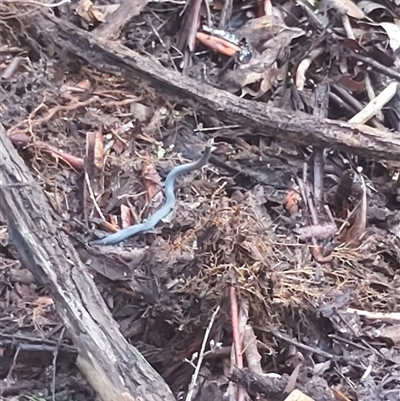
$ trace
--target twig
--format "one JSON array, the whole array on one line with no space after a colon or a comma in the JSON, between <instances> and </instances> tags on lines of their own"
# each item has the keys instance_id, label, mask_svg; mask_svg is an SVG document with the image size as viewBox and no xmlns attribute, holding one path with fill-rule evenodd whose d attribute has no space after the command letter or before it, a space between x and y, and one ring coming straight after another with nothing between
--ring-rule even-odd
<instances>
[{"instance_id":1,"label":"twig","mask_svg":"<svg viewBox=\"0 0 400 401\"><path fill-rule=\"evenodd\" d=\"M316 49L315 49L309 53L309 55L300 62L297 68L296 73L295 79L296 87L299 91L303 91L306 81L306 74L309 68L313 61L323 53L324 49L321 47Z\"/></svg>"},{"instance_id":2,"label":"twig","mask_svg":"<svg viewBox=\"0 0 400 401\"><path fill-rule=\"evenodd\" d=\"M61 111L72 111L82 107L87 106L100 99L96 96L82 102L78 102L74 104L65 106L61 106L59 105L50 110L46 116L38 119L39 120L32 120L33 116L39 109L44 104L41 104L29 118L29 119L34 125L38 125L45 122L49 121L55 114ZM13 135L14 131L21 126L27 122L25 120L18 123L8 131L7 135L9 136Z\"/></svg>"},{"instance_id":3,"label":"twig","mask_svg":"<svg viewBox=\"0 0 400 401\"><path fill-rule=\"evenodd\" d=\"M233 1L231 0L225 0L224 3L221 13L219 25L220 30L221 29L226 29L228 23L231 19L233 7Z\"/></svg>"},{"instance_id":4,"label":"twig","mask_svg":"<svg viewBox=\"0 0 400 401\"><path fill-rule=\"evenodd\" d=\"M168 47L166 45L163 39L160 35L158 31L154 26L151 21L150 18L146 18L146 21L150 27L153 32L154 35L156 36L166 52L168 57L170 60L172 66L177 72L178 70L178 69L172 57Z\"/></svg>"},{"instance_id":5,"label":"twig","mask_svg":"<svg viewBox=\"0 0 400 401\"><path fill-rule=\"evenodd\" d=\"M336 362L341 361L345 361L350 365L357 368L364 370L366 368L361 365L356 363L351 360L341 356L337 356L333 354L329 353L318 348L306 345L295 340L278 332L278 331L271 328L267 329L259 326L255 326L254 328L263 332L272 334L275 337L292 345L296 347L304 350L321 356L327 358Z\"/></svg>"},{"instance_id":6,"label":"twig","mask_svg":"<svg viewBox=\"0 0 400 401\"><path fill-rule=\"evenodd\" d=\"M8 384L12 382L12 373L16 365L16 362L18 358L21 348L19 344L14 355L13 360L7 375L6 379L6 383Z\"/></svg>"},{"instance_id":7,"label":"twig","mask_svg":"<svg viewBox=\"0 0 400 401\"><path fill-rule=\"evenodd\" d=\"M52 382L52 400L55 401L56 399L56 393L55 395L56 389L56 374L57 360L59 352L59 348L62 342L63 336L65 331L65 327L63 327L60 335L58 339L57 346L54 350L53 353L53 363Z\"/></svg>"},{"instance_id":8,"label":"twig","mask_svg":"<svg viewBox=\"0 0 400 401\"><path fill-rule=\"evenodd\" d=\"M53 146L43 141L35 139L35 136L31 137L24 133L15 133L10 136L10 140L17 146L33 147L36 152L37 149L50 154L55 158L59 158L76 170L80 170L84 167L84 163L83 159L75 156Z\"/></svg>"},{"instance_id":9,"label":"twig","mask_svg":"<svg viewBox=\"0 0 400 401\"><path fill-rule=\"evenodd\" d=\"M22 57L14 57L12 61L9 64L4 70L1 74L1 78L4 79L10 79L14 74L18 68L21 63L22 63L23 59Z\"/></svg>"},{"instance_id":10,"label":"twig","mask_svg":"<svg viewBox=\"0 0 400 401\"><path fill-rule=\"evenodd\" d=\"M365 108L358 113L349 120L350 123L359 123L364 124L370 120L374 116L379 113L382 109L396 94L399 86L399 82L392 82L376 97L369 102L365 107Z\"/></svg>"},{"instance_id":11,"label":"twig","mask_svg":"<svg viewBox=\"0 0 400 401\"><path fill-rule=\"evenodd\" d=\"M363 310L359 310L351 308L347 308L346 312L351 313L353 313L371 320L380 320L381 322L397 324L400 323L400 313L389 313L375 312L371 312Z\"/></svg>"},{"instance_id":12,"label":"twig","mask_svg":"<svg viewBox=\"0 0 400 401\"><path fill-rule=\"evenodd\" d=\"M257 340L256 336L252 327L248 324L245 328L244 334L244 338L243 342L244 350L246 356L247 364L250 370L254 373L263 374L263 372L260 361L261 361L261 356L258 350L257 345Z\"/></svg>"},{"instance_id":13,"label":"twig","mask_svg":"<svg viewBox=\"0 0 400 401\"><path fill-rule=\"evenodd\" d=\"M188 392L185 401L191 401L193 394L194 389L200 370L201 366L204 356L205 350L212 327L214 323L216 317L219 312L221 306L217 306L211 317L210 321L205 333L201 347L198 359L195 370L190 383Z\"/></svg>"},{"instance_id":14,"label":"twig","mask_svg":"<svg viewBox=\"0 0 400 401\"><path fill-rule=\"evenodd\" d=\"M387 76L396 80L400 82L400 72L395 71L395 70L385 66L374 60L369 57L366 57L348 49L347 49L352 57L353 57L367 64L386 75Z\"/></svg>"},{"instance_id":15,"label":"twig","mask_svg":"<svg viewBox=\"0 0 400 401\"><path fill-rule=\"evenodd\" d=\"M106 220L96 200L96 198L93 192L89 176L86 171L85 173L85 179L89 193L90 198L92 201L95 208L99 215L103 220L103 221L107 221Z\"/></svg>"},{"instance_id":16,"label":"twig","mask_svg":"<svg viewBox=\"0 0 400 401\"><path fill-rule=\"evenodd\" d=\"M29 4L41 6L51 8L59 7L60 6L69 3L71 3L71 0L62 0L56 3L49 4L37 2L38 1L28 0L3 0L3 3L7 3L10 4L14 3L23 4Z\"/></svg>"},{"instance_id":17,"label":"twig","mask_svg":"<svg viewBox=\"0 0 400 401\"><path fill-rule=\"evenodd\" d=\"M240 349L240 359L241 367L243 367L243 351L243 346L244 338L248 320L249 310L249 301L241 298L238 320L238 328L240 343L239 341ZM243 386L238 386L237 391L237 401L244 401L246 398L246 390ZM236 345L235 348L236 350Z\"/></svg>"},{"instance_id":18,"label":"twig","mask_svg":"<svg viewBox=\"0 0 400 401\"><path fill-rule=\"evenodd\" d=\"M231 286L230 289L231 314L231 320L233 339L234 346L235 352L235 359L236 365L239 369L243 368L242 349L241 345L239 328L238 315L238 307L236 295L236 288L233 286Z\"/></svg>"}]
</instances>

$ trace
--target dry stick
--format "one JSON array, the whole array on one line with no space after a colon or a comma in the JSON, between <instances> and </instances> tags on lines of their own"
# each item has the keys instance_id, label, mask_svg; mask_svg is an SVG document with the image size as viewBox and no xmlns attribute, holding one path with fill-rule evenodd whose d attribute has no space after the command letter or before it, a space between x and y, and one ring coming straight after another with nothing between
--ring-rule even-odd
<instances>
[{"instance_id":1,"label":"dry stick","mask_svg":"<svg viewBox=\"0 0 400 401\"><path fill-rule=\"evenodd\" d=\"M3 71L1 74L1 78L4 79L10 79L14 74L18 68L21 63L22 63L23 59L22 57L14 57L13 59Z\"/></svg>"},{"instance_id":2,"label":"dry stick","mask_svg":"<svg viewBox=\"0 0 400 401\"><path fill-rule=\"evenodd\" d=\"M165 42L157 30L152 23L150 18L146 18L146 21L147 23L150 27L153 32L153 33L157 38L163 47L168 56L169 59L172 67L177 71L178 71L178 69L172 57L171 53L165 43Z\"/></svg>"},{"instance_id":3,"label":"dry stick","mask_svg":"<svg viewBox=\"0 0 400 401\"><path fill-rule=\"evenodd\" d=\"M233 343L235 351L235 360L237 368L241 369L243 366L242 351L240 335L238 317L238 307L236 293L236 289L233 285L230 288L231 318L231 322L233 339Z\"/></svg>"},{"instance_id":4,"label":"dry stick","mask_svg":"<svg viewBox=\"0 0 400 401\"><path fill-rule=\"evenodd\" d=\"M53 8L58 7L65 4L70 3L71 3L71 0L62 0L56 3L49 4L45 3L41 3L37 1L29 0L2 0L3 3L10 4L18 3L19 4L27 4L40 6L49 8Z\"/></svg>"},{"instance_id":5,"label":"dry stick","mask_svg":"<svg viewBox=\"0 0 400 401\"><path fill-rule=\"evenodd\" d=\"M382 109L396 94L400 84L397 82L391 82L380 94L369 102L365 107L365 108L358 113L349 120L350 123L361 123L363 124L367 122L374 116L379 113Z\"/></svg>"},{"instance_id":6,"label":"dry stick","mask_svg":"<svg viewBox=\"0 0 400 401\"><path fill-rule=\"evenodd\" d=\"M351 308L347 308L346 312L350 313L351 314L353 313L371 320L379 320L385 323L400 324L400 313L389 313L375 312L371 312L363 310L359 310Z\"/></svg>"},{"instance_id":7,"label":"dry stick","mask_svg":"<svg viewBox=\"0 0 400 401\"><path fill-rule=\"evenodd\" d=\"M364 83L365 87L366 94L367 94L369 101L372 101L376 96L370 76L371 74L366 72ZM378 111L375 115L374 118L377 122L381 124L381 127L383 127L384 117L384 113L383 115L382 111ZM377 124L373 125L378 128L379 128Z\"/></svg>"},{"instance_id":8,"label":"dry stick","mask_svg":"<svg viewBox=\"0 0 400 401\"><path fill-rule=\"evenodd\" d=\"M262 374L263 372L260 362L262 358L258 350L257 343L257 338L252 327L248 324L245 328L244 335L244 342L243 340L244 350L248 366L251 371L258 374Z\"/></svg>"},{"instance_id":9,"label":"dry stick","mask_svg":"<svg viewBox=\"0 0 400 401\"><path fill-rule=\"evenodd\" d=\"M96 198L93 191L90 180L89 176L86 171L84 174L84 175L87 186L89 193L90 199L91 199L96 210L99 215L103 221L106 221L105 217L102 212L96 200Z\"/></svg>"},{"instance_id":10,"label":"dry stick","mask_svg":"<svg viewBox=\"0 0 400 401\"><path fill-rule=\"evenodd\" d=\"M374 60L369 57L366 57L351 50L347 48L351 56L369 65L382 73L387 76L396 80L400 83L400 72L395 71L395 70L385 66Z\"/></svg>"},{"instance_id":11,"label":"dry stick","mask_svg":"<svg viewBox=\"0 0 400 401\"><path fill-rule=\"evenodd\" d=\"M236 290L235 286L231 286L229 290L230 295L231 313L231 320L233 343L232 345L234 350L235 356L235 361L236 367L240 369L243 368L242 342L240 330L240 323L243 319L243 310L239 315L239 310L237 301ZM245 394L244 389L238 385L236 395L236 400L241 401L245 398ZM230 394L232 397L234 389L230 387ZM231 371L232 369L232 363L231 365Z\"/></svg>"},{"instance_id":12,"label":"dry stick","mask_svg":"<svg viewBox=\"0 0 400 401\"><path fill-rule=\"evenodd\" d=\"M57 347L53 350L52 377L51 391L52 393L52 400L55 401L56 399L55 392L56 394L56 380L57 364L57 360L59 352L59 349L62 342L63 336L65 331L65 327L63 327L57 343Z\"/></svg>"},{"instance_id":13,"label":"dry stick","mask_svg":"<svg viewBox=\"0 0 400 401\"><path fill-rule=\"evenodd\" d=\"M28 123L35 125L39 125L50 120L57 113L61 111L70 111L78 109L78 108L87 106L94 102L100 99L96 96L82 102L78 102L71 105L63 106L57 106L50 110L46 116L35 120L31 120L31 115L29 118ZM12 136L14 132L28 121L25 120L18 123L9 130L8 135Z\"/></svg>"},{"instance_id":14,"label":"dry stick","mask_svg":"<svg viewBox=\"0 0 400 401\"><path fill-rule=\"evenodd\" d=\"M190 383L188 392L186 397L186 401L191 401L200 370L204 356L206 347L210 333L216 317L219 312L221 306L217 306L211 317L210 321L205 333L203 340L195 370Z\"/></svg>"},{"instance_id":15,"label":"dry stick","mask_svg":"<svg viewBox=\"0 0 400 401\"><path fill-rule=\"evenodd\" d=\"M228 23L231 19L233 7L233 1L231 0L225 0L224 3L221 13L219 24L219 28L222 29L226 29Z\"/></svg>"},{"instance_id":16,"label":"dry stick","mask_svg":"<svg viewBox=\"0 0 400 401\"><path fill-rule=\"evenodd\" d=\"M329 147L370 157L398 160L400 156L400 138L398 134L385 130L379 130L363 125L357 125L326 119L313 117L299 112L293 113L266 105L260 102L247 100L189 78L162 66L152 58L143 56L118 43L103 40L69 23L49 14L38 13L21 18L35 37L40 36L45 40L50 40L58 48L64 48L69 52L81 57L94 66L110 73L125 77L127 80L154 88L157 93L166 95L172 100L227 123L243 126L242 134L253 134L273 137L280 136L286 140L307 145L317 144L323 147Z\"/></svg>"},{"instance_id":17,"label":"dry stick","mask_svg":"<svg viewBox=\"0 0 400 401\"><path fill-rule=\"evenodd\" d=\"M240 344L242 349L244 339L245 331L247 326L249 310L249 301L242 298L240 302L239 316L238 321L238 325L240 337ZM240 385L237 390L237 401L245 401L247 393L245 389ZM242 367L243 365L243 351L241 350Z\"/></svg>"},{"instance_id":18,"label":"dry stick","mask_svg":"<svg viewBox=\"0 0 400 401\"><path fill-rule=\"evenodd\" d=\"M369 118L365 119L362 119L361 116L366 117L366 113L365 108L350 119L349 122L354 123L360 123L364 124L368 121L373 117L380 112L380 108L376 113L370 114ZM344 14L343 18L343 24L346 33L349 39L355 40L355 36L348 16ZM370 105L374 98L375 100L375 96L373 93L371 82L370 78L368 73L365 80L365 85L367 93L370 99ZM373 125L379 128L379 123L374 118ZM381 122L383 118L383 114L382 114L379 119ZM371 108L367 110L371 113ZM393 94L392 98L395 95Z\"/></svg>"},{"instance_id":19,"label":"dry stick","mask_svg":"<svg viewBox=\"0 0 400 401\"><path fill-rule=\"evenodd\" d=\"M297 68L295 78L296 87L299 91L303 91L306 81L306 74L312 62L324 52L324 48L320 47L313 50L300 62Z\"/></svg>"},{"instance_id":20,"label":"dry stick","mask_svg":"<svg viewBox=\"0 0 400 401\"><path fill-rule=\"evenodd\" d=\"M340 97L343 101L348 102L346 103L348 111L351 111L351 109L354 109L356 113L363 109L363 107L362 103L349 93L345 88L341 87L337 84L332 84L331 86L334 90ZM382 128L382 124L380 124L375 118L371 118L370 124L374 126L376 128ZM351 114L355 114L352 111Z\"/></svg>"},{"instance_id":21,"label":"dry stick","mask_svg":"<svg viewBox=\"0 0 400 401\"><path fill-rule=\"evenodd\" d=\"M305 344L299 342L283 334L278 331L271 328L267 329L263 327L259 326L255 326L255 329L263 332L272 334L275 337L292 345L296 347L304 350L308 352L314 353L316 354L334 361L340 361L342 360L346 362L350 365L358 368L365 369L362 365L356 363L350 359L346 359L345 357L338 356L328 352L322 350L316 347L309 346Z\"/></svg>"},{"instance_id":22,"label":"dry stick","mask_svg":"<svg viewBox=\"0 0 400 401\"><path fill-rule=\"evenodd\" d=\"M323 197L324 181L324 149L320 147L315 147L313 150L313 175L314 197L317 209L319 209L323 203L324 195ZM327 117L328 113L329 98L330 88L327 83L320 83L317 87L314 93L314 102L313 115L317 117Z\"/></svg>"},{"instance_id":23,"label":"dry stick","mask_svg":"<svg viewBox=\"0 0 400 401\"><path fill-rule=\"evenodd\" d=\"M79 158L71 154L67 153L62 150L58 149L52 145L48 144L45 142L33 138L24 133L14 133L9 137L12 142L17 146L22 146L31 147L35 150L40 150L44 152L49 153L54 157L58 157L68 164L73 168L77 170L81 170L84 166L84 162L82 158Z\"/></svg>"},{"instance_id":24,"label":"dry stick","mask_svg":"<svg viewBox=\"0 0 400 401\"><path fill-rule=\"evenodd\" d=\"M243 345L244 351L249 369L253 372L257 374L263 374L263 372L260 361L261 361L261 356L258 351L257 344L257 339L254 333L253 329L250 325L246 323L244 328L243 339ZM249 302L242 300L241 303L241 310L246 313L246 319L248 316Z\"/></svg>"},{"instance_id":25,"label":"dry stick","mask_svg":"<svg viewBox=\"0 0 400 401\"><path fill-rule=\"evenodd\" d=\"M300 193L304 202L308 206L308 210L311 215L311 225L315 226L318 225L318 217L313 200L310 194L310 190L308 184L303 182L302 180L298 179L297 181L299 188ZM312 243L311 252L315 260L321 263L331 262L332 257L333 256L329 255L325 257L321 254L319 245L317 240L315 236L311 236ZM320 267L318 264L316 272L316 276L319 277L320 273Z\"/></svg>"}]
</instances>

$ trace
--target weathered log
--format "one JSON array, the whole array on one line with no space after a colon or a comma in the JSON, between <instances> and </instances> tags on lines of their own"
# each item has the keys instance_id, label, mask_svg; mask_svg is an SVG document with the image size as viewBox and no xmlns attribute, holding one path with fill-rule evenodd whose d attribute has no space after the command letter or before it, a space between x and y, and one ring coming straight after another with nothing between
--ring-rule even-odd
<instances>
[{"instance_id":1,"label":"weathered log","mask_svg":"<svg viewBox=\"0 0 400 401\"><path fill-rule=\"evenodd\" d=\"M42 40L47 39L56 46L78 56L100 70L122 76L129 81L150 87L162 95L166 95L176 102L193 108L198 112L207 113L229 124L237 124L244 127L245 131L264 136L278 136L282 139L305 145L317 145L321 147L334 148L369 157L396 160L400 160L400 133L376 129L360 124L352 124L316 117L303 113L292 113L285 110L270 107L260 102L247 100L184 76L174 70L165 68L155 59L143 56L118 43L108 41L100 38L50 14L37 12L20 18L30 31Z\"/></svg>"},{"instance_id":2,"label":"weathered log","mask_svg":"<svg viewBox=\"0 0 400 401\"><path fill-rule=\"evenodd\" d=\"M67 236L53 220L51 210L46 197L6 135L4 127L0 123L0 211L7 224L10 242L15 246L22 264L31 271L35 278L46 286L54 300L58 313L71 336L78 351L77 365L103 401L120 401L126 399L157 401L174 401L174 396L159 374L151 367L138 350L126 342L94 283L69 240Z\"/></svg>"}]
</instances>

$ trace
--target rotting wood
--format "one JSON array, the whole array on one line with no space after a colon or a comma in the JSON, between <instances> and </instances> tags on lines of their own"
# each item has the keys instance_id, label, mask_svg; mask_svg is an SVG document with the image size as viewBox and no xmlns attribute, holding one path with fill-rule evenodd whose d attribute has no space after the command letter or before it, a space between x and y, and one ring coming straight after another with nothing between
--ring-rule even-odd
<instances>
[{"instance_id":1,"label":"rotting wood","mask_svg":"<svg viewBox=\"0 0 400 401\"><path fill-rule=\"evenodd\" d=\"M216 89L211 86L186 77L177 72L163 67L156 59L143 56L118 43L111 42L97 37L79 28L48 13L37 12L20 18L30 31L41 39L46 38L60 49L64 49L82 58L99 70L121 76L132 82L148 85L160 94L167 95L176 102L193 108L198 112L207 113L229 124L238 124L247 132L263 136L278 136L282 139L305 145L317 145L321 147L334 148L369 157L396 160L400 160L400 134L376 129L364 125L347 123L312 116L302 113L291 113L285 110L269 107L262 103L243 99L221 90Z\"/></svg>"},{"instance_id":2,"label":"rotting wood","mask_svg":"<svg viewBox=\"0 0 400 401\"><path fill-rule=\"evenodd\" d=\"M6 135L4 127L0 123L0 212L6 221L11 243L16 247L21 263L32 272L36 279L46 286L55 302L57 310L65 326L69 332L78 351L77 365L103 401L119 401L129 394L134 400L153 401L173 401L174 397L168 386L159 375L148 363L136 348L127 343L120 332L98 290L65 233L53 221L50 208L43 192L32 176L21 158Z\"/></svg>"}]
</instances>

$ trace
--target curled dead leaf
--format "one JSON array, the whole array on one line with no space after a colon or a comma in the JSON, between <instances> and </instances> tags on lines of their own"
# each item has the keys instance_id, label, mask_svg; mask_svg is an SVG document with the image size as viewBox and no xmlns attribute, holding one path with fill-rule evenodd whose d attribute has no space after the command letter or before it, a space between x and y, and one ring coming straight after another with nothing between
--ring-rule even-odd
<instances>
[{"instance_id":1,"label":"curled dead leaf","mask_svg":"<svg viewBox=\"0 0 400 401\"><path fill-rule=\"evenodd\" d=\"M122 204L120 210L121 208L121 213L122 227L124 228L128 227L133 224L132 223L131 215L129 207L125 206L127 205Z\"/></svg>"},{"instance_id":2,"label":"curled dead leaf","mask_svg":"<svg viewBox=\"0 0 400 401\"><path fill-rule=\"evenodd\" d=\"M353 1L349 0L331 0L331 2L338 11L344 14L346 14L350 17L357 19L361 19L365 18L365 14L364 13Z\"/></svg>"},{"instance_id":3,"label":"curled dead leaf","mask_svg":"<svg viewBox=\"0 0 400 401\"><path fill-rule=\"evenodd\" d=\"M111 14L117 10L120 6L120 4L115 4L100 6L92 4L94 3L90 0L80 0L76 9L76 13L87 23L92 24L105 21L107 15Z\"/></svg>"},{"instance_id":4,"label":"curled dead leaf","mask_svg":"<svg viewBox=\"0 0 400 401\"><path fill-rule=\"evenodd\" d=\"M147 162L143 164L142 173L143 181L146 191L146 198L148 203L153 202L153 207L156 207L160 205L162 201L162 184L161 179L153 164Z\"/></svg>"}]
</instances>

